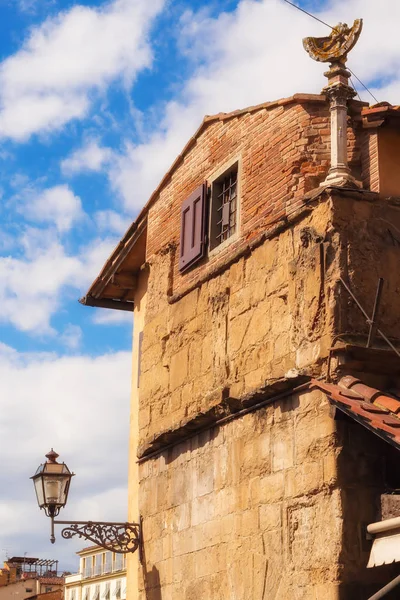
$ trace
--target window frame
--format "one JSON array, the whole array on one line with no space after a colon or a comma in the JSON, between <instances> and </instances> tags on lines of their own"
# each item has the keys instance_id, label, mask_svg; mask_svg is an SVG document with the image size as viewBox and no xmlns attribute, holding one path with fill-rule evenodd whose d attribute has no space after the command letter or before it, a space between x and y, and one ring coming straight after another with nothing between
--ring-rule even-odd
<instances>
[{"instance_id":1,"label":"window frame","mask_svg":"<svg viewBox=\"0 0 400 600\"><path fill-rule=\"evenodd\" d=\"M208 240L208 256L211 257L221 251L239 238L241 227L241 156L237 155L222 165L207 178L207 184L209 192L208 221L208 228L207 232ZM215 187L218 182L228 176L234 169L236 165L236 227L235 232L226 239L219 243L214 243L215 236L214 232L216 216L216 204L217 200Z\"/></svg>"}]
</instances>

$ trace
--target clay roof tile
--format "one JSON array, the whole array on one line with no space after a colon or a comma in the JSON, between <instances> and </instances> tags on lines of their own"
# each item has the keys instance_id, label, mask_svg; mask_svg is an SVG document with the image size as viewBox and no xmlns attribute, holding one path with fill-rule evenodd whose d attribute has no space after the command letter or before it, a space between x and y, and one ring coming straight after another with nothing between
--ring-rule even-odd
<instances>
[{"instance_id":1,"label":"clay roof tile","mask_svg":"<svg viewBox=\"0 0 400 600\"><path fill-rule=\"evenodd\" d=\"M312 386L320 389L326 393L330 401L340 410L386 441L400 450L400 397L383 390L376 389L365 384L359 379L349 376L345 376L336 384L316 380L312 380Z\"/></svg>"}]
</instances>

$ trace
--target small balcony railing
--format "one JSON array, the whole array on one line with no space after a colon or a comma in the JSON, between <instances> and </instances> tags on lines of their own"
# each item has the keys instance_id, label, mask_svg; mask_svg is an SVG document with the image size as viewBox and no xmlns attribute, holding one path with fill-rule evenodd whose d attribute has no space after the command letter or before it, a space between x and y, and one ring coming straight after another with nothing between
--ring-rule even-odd
<instances>
[{"instance_id":1,"label":"small balcony railing","mask_svg":"<svg viewBox=\"0 0 400 600\"><path fill-rule=\"evenodd\" d=\"M125 570L126 568L126 557L122 556L118 556L113 562L107 562L101 565L90 566L83 569L82 578L91 578L105 574Z\"/></svg>"}]
</instances>

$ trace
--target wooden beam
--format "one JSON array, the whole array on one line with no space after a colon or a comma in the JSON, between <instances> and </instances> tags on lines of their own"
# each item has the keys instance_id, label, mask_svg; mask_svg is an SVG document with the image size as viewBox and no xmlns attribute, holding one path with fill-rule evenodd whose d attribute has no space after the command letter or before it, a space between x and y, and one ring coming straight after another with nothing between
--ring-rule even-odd
<instances>
[{"instance_id":1,"label":"wooden beam","mask_svg":"<svg viewBox=\"0 0 400 600\"><path fill-rule=\"evenodd\" d=\"M124 272L120 272L122 273L117 273L112 276L110 282L114 285L122 289L129 290L135 290L137 285L137 279L135 275L130 273Z\"/></svg>"},{"instance_id":2,"label":"wooden beam","mask_svg":"<svg viewBox=\"0 0 400 600\"><path fill-rule=\"evenodd\" d=\"M78 301L83 305L94 307L104 308L127 311L133 312L134 306L134 302L125 301L110 299L97 299L90 296L85 296Z\"/></svg>"}]
</instances>

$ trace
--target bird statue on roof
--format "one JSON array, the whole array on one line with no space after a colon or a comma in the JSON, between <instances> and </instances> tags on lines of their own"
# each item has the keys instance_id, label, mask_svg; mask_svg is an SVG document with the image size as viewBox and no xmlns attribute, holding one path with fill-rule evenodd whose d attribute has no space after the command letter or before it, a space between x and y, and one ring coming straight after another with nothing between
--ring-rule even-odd
<instances>
[{"instance_id":1,"label":"bird statue on roof","mask_svg":"<svg viewBox=\"0 0 400 600\"><path fill-rule=\"evenodd\" d=\"M315 38L317 37L308 37L303 39L303 46L312 59L321 62L338 62L343 63L347 60L347 55L352 49L358 41L362 28L363 23L362 19L356 19L351 28L345 23L340 23L333 28L331 34L327 37Z\"/></svg>"}]
</instances>

